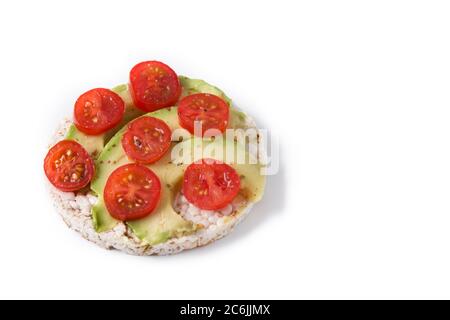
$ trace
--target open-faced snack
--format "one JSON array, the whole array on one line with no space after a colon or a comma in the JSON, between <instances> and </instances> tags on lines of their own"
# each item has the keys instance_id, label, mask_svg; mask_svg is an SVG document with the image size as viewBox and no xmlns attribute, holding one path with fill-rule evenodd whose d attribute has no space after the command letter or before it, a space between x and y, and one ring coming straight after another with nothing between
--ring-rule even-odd
<instances>
[{"instance_id":1,"label":"open-faced snack","mask_svg":"<svg viewBox=\"0 0 450 320\"><path fill-rule=\"evenodd\" d=\"M97 88L82 94L75 104L73 120L65 120L55 136L44 162L44 170L49 182L50 192L58 211L68 226L89 240L105 248L118 250L137 255L166 255L208 244L228 234L248 213L254 204L262 199L266 179L262 172L264 165L260 160L260 152L254 152L259 146L260 138L257 134L242 138L246 130L257 129L254 121L244 112L236 108L223 91L205 81L179 76L168 65L155 61L138 63L131 71L129 83L110 89Z\"/></svg>"}]
</instances>

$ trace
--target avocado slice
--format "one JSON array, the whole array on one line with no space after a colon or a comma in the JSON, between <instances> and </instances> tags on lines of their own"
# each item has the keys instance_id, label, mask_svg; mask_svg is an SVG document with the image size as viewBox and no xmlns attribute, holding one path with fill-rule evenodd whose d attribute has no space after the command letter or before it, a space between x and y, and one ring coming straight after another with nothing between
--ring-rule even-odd
<instances>
[{"instance_id":1,"label":"avocado slice","mask_svg":"<svg viewBox=\"0 0 450 320\"><path fill-rule=\"evenodd\" d=\"M184 169L176 165L171 163L171 152L169 151L161 160L149 166L160 178L162 186L162 196L157 210L160 214L154 214L142 220L149 220L154 222L145 223L149 226L149 230L143 230L139 229L135 234L147 240L148 244L153 244L163 242L169 237L195 231L195 227L189 222L181 218L172 208L173 196L177 193L174 191L183 175ZM110 230L116 225L118 221L111 217L106 208L103 199L103 193L104 187L109 176L116 168L131 162L124 152L121 143L121 139L127 127L124 127L109 141L105 148L96 161L96 175L91 184L91 189L98 195L99 201L93 206L92 211L94 226L97 232L102 232ZM172 130L178 128L178 121L177 108L166 108L148 114L148 115L165 121ZM176 145L173 142L172 147Z\"/></svg>"},{"instance_id":2,"label":"avocado slice","mask_svg":"<svg viewBox=\"0 0 450 320\"><path fill-rule=\"evenodd\" d=\"M262 173L263 165L253 156L246 150L245 146L234 140L229 140L223 137L217 137L213 140L209 139L203 139L195 137L191 139L178 144L172 150L172 161L175 165L183 167L202 159L214 159L228 164L234 168L240 176L241 183L240 192L249 202L256 202L260 201L264 193L266 178Z\"/></svg>"},{"instance_id":3,"label":"avocado slice","mask_svg":"<svg viewBox=\"0 0 450 320\"><path fill-rule=\"evenodd\" d=\"M170 162L171 157L169 151L161 160L149 166L161 180L162 194L160 202L155 212L145 218L127 223L131 228L137 237L152 245L163 242L172 237L188 234L196 230L196 227L190 222L185 220L175 212L172 206L184 173L184 167L173 164ZM99 200L92 208L94 226L97 232L102 232L110 230L115 227L118 222L109 213L103 201L103 191L107 180L112 171L121 166L132 162L126 156L120 144L108 146L103 154L109 159L105 162L99 158L98 170L96 177L92 183L91 189L98 194ZM116 137L114 137L110 143L116 144ZM123 134L117 134L120 139Z\"/></svg>"},{"instance_id":4,"label":"avocado slice","mask_svg":"<svg viewBox=\"0 0 450 320\"><path fill-rule=\"evenodd\" d=\"M183 90L182 93L181 98L185 97L185 96L197 93L208 93L216 95L220 97L226 101L231 107L232 101L223 91L216 87L202 80L198 79L193 79L183 76L178 76Z\"/></svg>"},{"instance_id":5,"label":"avocado slice","mask_svg":"<svg viewBox=\"0 0 450 320\"><path fill-rule=\"evenodd\" d=\"M219 88L199 79L193 79L183 76L179 76L180 82L183 89L182 94L180 99L186 96L191 94L202 93L208 93L216 95L222 98L229 104L230 108L230 117L228 127L236 129L241 128L247 128L246 119L247 118L246 114L233 107L231 99Z\"/></svg>"},{"instance_id":6,"label":"avocado slice","mask_svg":"<svg viewBox=\"0 0 450 320\"><path fill-rule=\"evenodd\" d=\"M100 153L103 149L104 145L104 135L94 136L89 136L78 130L73 123L69 128L65 138L68 140L73 140L77 142L83 146L93 159L96 159Z\"/></svg>"}]
</instances>

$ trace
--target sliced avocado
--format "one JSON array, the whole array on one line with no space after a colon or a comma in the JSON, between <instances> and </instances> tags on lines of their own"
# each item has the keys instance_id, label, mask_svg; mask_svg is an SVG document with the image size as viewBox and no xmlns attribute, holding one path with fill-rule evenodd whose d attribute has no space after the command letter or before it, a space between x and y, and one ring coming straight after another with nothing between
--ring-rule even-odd
<instances>
[{"instance_id":1,"label":"sliced avocado","mask_svg":"<svg viewBox=\"0 0 450 320\"><path fill-rule=\"evenodd\" d=\"M92 157L95 160L103 149L104 143L104 135L92 136L87 135L82 132L78 130L73 123L69 128L69 129L66 135L66 140L73 140L81 144Z\"/></svg>"},{"instance_id":2,"label":"sliced avocado","mask_svg":"<svg viewBox=\"0 0 450 320\"><path fill-rule=\"evenodd\" d=\"M199 79L193 79L183 76L179 76L180 82L183 89L181 98L182 98L191 94L200 93L208 93L216 95L222 98L228 103L230 107L230 111L229 128L246 128L247 124L246 120L247 116L242 112L232 106L232 100L219 88Z\"/></svg>"},{"instance_id":3,"label":"sliced avocado","mask_svg":"<svg viewBox=\"0 0 450 320\"><path fill-rule=\"evenodd\" d=\"M216 87L202 80L198 79L193 79L183 76L179 76L180 82L183 89L182 93L182 97L193 94L198 93L208 93L216 95L224 99L231 106L233 101L228 97L226 95L223 91Z\"/></svg>"},{"instance_id":4,"label":"sliced avocado","mask_svg":"<svg viewBox=\"0 0 450 320\"><path fill-rule=\"evenodd\" d=\"M197 229L191 222L185 220L175 212L172 206L179 186L183 177L184 167L173 164L170 162L171 157L169 151L164 158L149 166L160 178L162 190L162 194L160 202L154 213L147 217L139 220L128 222L129 226L138 237L149 244L153 245L165 241L169 238L189 234ZM119 142L122 134L120 133L109 142L114 145L108 145L98 162L97 169L97 174L91 185L92 190L98 194L99 200L92 209L94 225L97 232L102 232L110 230L119 222L109 214L103 201L103 191L107 180L112 171L121 166L132 162L126 156ZM109 159L104 162L103 155Z\"/></svg>"},{"instance_id":5,"label":"sliced avocado","mask_svg":"<svg viewBox=\"0 0 450 320\"><path fill-rule=\"evenodd\" d=\"M146 112L134 106L132 98L127 85L123 84L115 87L111 90L118 94L122 98L125 103L125 111L124 116L121 122L114 128L105 133L105 144L124 126L129 122L134 119L145 114Z\"/></svg>"},{"instance_id":6,"label":"sliced avocado","mask_svg":"<svg viewBox=\"0 0 450 320\"><path fill-rule=\"evenodd\" d=\"M233 107L231 107L230 110L230 114L229 119L228 128L239 129L247 128L247 118L246 114L240 111Z\"/></svg>"},{"instance_id":7,"label":"sliced avocado","mask_svg":"<svg viewBox=\"0 0 450 320\"><path fill-rule=\"evenodd\" d=\"M216 137L213 141L199 138L194 138L180 143L173 148L172 153L172 162L178 166L185 166L202 159L212 159L221 161L233 167L239 173L241 180L241 185L240 192L249 202L257 202L261 200L264 192L266 177L261 174L263 166L258 160L249 154L244 146L233 140L228 140L225 138Z\"/></svg>"},{"instance_id":8,"label":"sliced avocado","mask_svg":"<svg viewBox=\"0 0 450 320\"><path fill-rule=\"evenodd\" d=\"M130 162L127 158L122 148L121 143L122 136L127 127L125 126L120 129L118 133L108 142L103 151L99 156L96 162L97 166L96 175L91 184L91 189L98 194L100 194L105 183L111 172L116 168ZM162 120L173 130L178 128L177 107L171 108L161 109L157 111L150 113L144 116L151 116Z\"/></svg>"},{"instance_id":9,"label":"sliced avocado","mask_svg":"<svg viewBox=\"0 0 450 320\"><path fill-rule=\"evenodd\" d=\"M153 245L162 242L172 237L190 233L197 229L192 223L181 218L173 209L172 204L177 191L176 190L183 176L184 168L171 163L171 152L168 152L160 161L148 166L160 177L162 188L162 196L158 207L154 213L146 218L127 223L138 237L149 244ZM99 200L92 210L94 225L97 232L101 232L110 230L117 224L117 220L110 216L103 202L103 193L104 187L109 176L115 169L123 165L131 162L127 157L122 148L121 143L122 136L127 127L124 127L110 140L96 162L96 175L91 184L91 189L98 195ZM178 128L178 123L177 108L166 108L147 114L153 117L158 118L166 122L172 130Z\"/></svg>"},{"instance_id":10,"label":"sliced avocado","mask_svg":"<svg viewBox=\"0 0 450 320\"><path fill-rule=\"evenodd\" d=\"M184 219L174 210L173 205L176 196L180 188L184 173L185 167L176 165L171 162L171 152L168 152L165 157L156 163L149 166L160 178L162 187L162 196L158 207L155 212L145 218L127 223L137 237L147 243L151 245L163 242L173 237L177 237L190 234L199 228L192 223Z\"/></svg>"}]
</instances>

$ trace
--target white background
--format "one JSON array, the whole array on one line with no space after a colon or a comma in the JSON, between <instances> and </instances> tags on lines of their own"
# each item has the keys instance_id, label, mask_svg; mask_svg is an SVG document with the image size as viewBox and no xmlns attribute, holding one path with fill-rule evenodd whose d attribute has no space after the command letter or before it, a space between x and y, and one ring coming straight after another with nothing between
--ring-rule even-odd
<instances>
[{"instance_id":1,"label":"white background","mask_svg":"<svg viewBox=\"0 0 450 320\"><path fill-rule=\"evenodd\" d=\"M450 298L450 4L446 1L226 1L215 1L1 1L0 8L1 157L0 162L0 298L426 298ZM71 113L77 95L93 87L109 87L126 81L130 69L136 62L158 58L170 65L179 73L204 79L221 87L240 105L281 140L282 169L278 175L269 179L265 198L230 236L210 246L170 257L134 257L101 249L89 243L67 228L54 210L44 187L42 164L49 139L60 120Z\"/></svg>"}]
</instances>

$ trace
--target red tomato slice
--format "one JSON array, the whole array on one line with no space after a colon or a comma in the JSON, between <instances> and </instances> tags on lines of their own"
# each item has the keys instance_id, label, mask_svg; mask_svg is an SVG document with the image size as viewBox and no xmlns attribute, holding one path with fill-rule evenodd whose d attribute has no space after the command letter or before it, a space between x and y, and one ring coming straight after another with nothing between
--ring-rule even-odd
<instances>
[{"instance_id":1,"label":"red tomato slice","mask_svg":"<svg viewBox=\"0 0 450 320\"><path fill-rule=\"evenodd\" d=\"M95 135L100 134L114 127L122 120L125 110L125 104L121 97L109 89L98 88L88 91L79 97L75 104L74 115L74 123L79 130L89 135Z\"/></svg>"},{"instance_id":2,"label":"red tomato slice","mask_svg":"<svg viewBox=\"0 0 450 320\"><path fill-rule=\"evenodd\" d=\"M155 162L163 157L170 147L171 143L171 130L165 122L156 118L145 116L135 120L129 124L127 131L124 134L122 138L122 146L129 159L144 164L149 164Z\"/></svg>"},{"instance_id":3,"label":"red tomato slice","mask_svg":"<svg viewBox=\"0 0 450 320\"><path fill-rule=\"evenodd\" d=\"M240 178L236 171L229 165L209 159L204 159L200 162L194 163L187 167L184 176L182 189L185 196L189 202L201 209L208 210L217 210L223 208L233 201L238 194L240 189Z\"/></svg>"},{"instance_id":4,"label":"red tomato slice","mask_svg":"<svg viewBox=\"0 0 450 320\"><path fill-rule=\"evenodd\" d=\"M226 130L229 118L229 107L226 101L215 95L202 93L190 95L184 98L179 102L178 109L179 122L181 126L187 130L192 134L194 134L195 122L201 122L201 133L203 137L208 129L214 129L218 130L222 133ZM206 134L206 136L210 136L211 134Z\"/></svg>"},{"instance_id":5,"label":"red tomato slice","mask_svg":"<svg viewBox=\"0 0 450 320\"><path fill-rule=\"evenodd\" d=\"M181 94L181 85L177 75L171 68L163 63L156 61L147 61L137 65L130 71L130 86L133 99L135 105L142 110L151 112L163 108L173 106L178 100Z\"/></svg>"},{"instance_id":6,"label":"red tomato slice","mask_svg":"<svg viewBox=\"0 0 450 320\"><path fill-rule=\"evenodd\" d=\"M60 190L66 192L79 190L89 184L94 174L94 165L93 161L86 150L77 142L69 140L63 140L51 148L48 152L44 162L44 170L47 177L54 186Z\"/></svg>"},{"instance_id":7,"label":"red tomato slice","mask_svg":"<svg viewBox=\"0 0 450 320\"><path fill-rule=\"evenodd\" d=\"M160 180L153 171L143 165L135 164L128 164L118 168L112 172L107 181L104 191L104 200L107 208L112 217L121 221L136 220L147 216L152 213L158 204L161 193L161 187Z\"/></svg>"}]
</instances>

